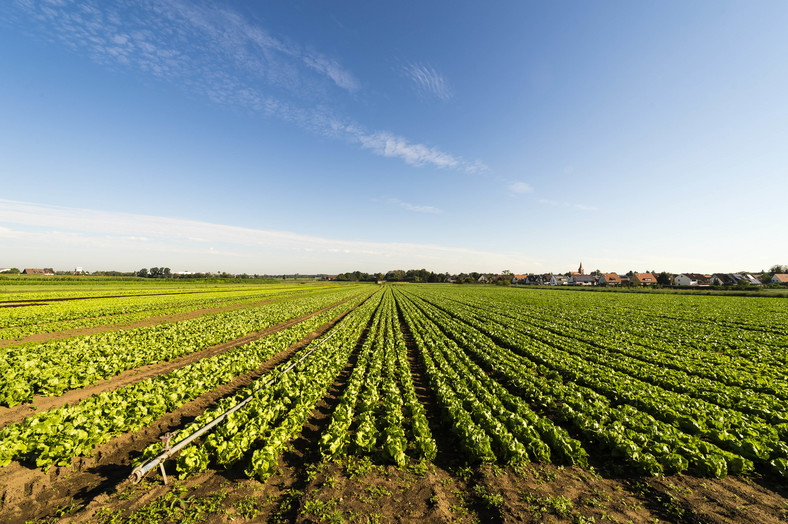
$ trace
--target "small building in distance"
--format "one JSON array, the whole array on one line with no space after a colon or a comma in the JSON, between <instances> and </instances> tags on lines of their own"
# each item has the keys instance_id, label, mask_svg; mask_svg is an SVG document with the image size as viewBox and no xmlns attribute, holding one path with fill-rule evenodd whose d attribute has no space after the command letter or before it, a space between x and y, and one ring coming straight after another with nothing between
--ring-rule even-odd
<instances>
[{"instance_id":1,"label":"small building in distance","mask_svg":"<svg viewBox=\"0 0 788 524\"><path fill-rule=\"evenodd\" d=\"M527 274L515 274L513 275L512 276L512 281L511 279L512 284L519 285L524 285L528 283L528 279L529 275Z\"/></svg>"},{"instance_id":2,"label":"small building in distance","mask_svg":"<svg viewBox=\"0 0 788 524\"><path fill-rule=\"evenodd\" d=\"M656 285L657 281L656 277L651 273L633 273L629 280L636 285Z\"/></svg>"},{"instance_id":3,"label":"small building in distance","mask_svg":"<svg viewBox=\"0 0 788 524\"><path fill-rule=\"evenodd\" d=\"M527 278L526 283L529 285L545 285L550 283L551 275L547 274L530 274Z\"/></svg>"},{"instance_id":4,"label":"small building in distance","mask_svg":"<svg viewBox=\"0 0 788 524\"><path fill-rule=\"evenodd\" d=\"M621 285L622 281L621 277L616 273L602 273L597 280L597 285L603 285L614 286Z\"/></svg>"},{"instance_id":5,"label":"small building in distance","mask_svg":"<svg viewBox=\"0 0 788 524\"><path fill-rule=\"evenodd\" d=\"M591 275L578 274L574 274L570 277L568 285L590 286L595 285L596 279Z\"/></svg>"},{"instance_id":6,"label":"small building in distance","mask_svg":"<svg viewBox=\"0 0 788 524\"><path fill-rule=\"evenodd\" d=\"M674 285L687 286L706 286L710 284L710 278L708 275L691 273L686 273L675 276L674 281Z\"/></svg>"},{"instance_id":7,"label":"small building in distance","mask_svg":"<svg viewBox=\"0 0 788 524\"><path fill-rule=\"evenodd\" d=\"M39 276L48 275L54 275L54 272L48 269L32 268L27 268L22 271L22 274L29 275L35 275Z\"/></svg>"},{"instance_id":8,"label":"small building in distance","mask_svg":"<svg viewBox=\"0 0 788 524\"><path fill-rule=\"evenodd\" d=\"M740 282L744 285L755 285L757 286L763 284L751 274L732 273L734 274L713 274L710 280L712 285L738 285Z\"/></svg>"},{"instance_id":9,"label":"small building in distance","mask_svg":"<svg viewBox=\"0 0 788 524\"><path fill-rule=\"evenodd\" d=\"M712 285L736 285L736 280L732 274L712 274L710 281Z\"/></svg>"},{"instance_id":10,"label":"small building in distance","mask_svg":"<svg viewBox=\"0 0 788 524\"><path fill-rule=\"evenodd\" d=\"M570 273L570 276L581 275L585 275L584 269L582 263L582 261L579 266L578 271Z\"/></svg>"},{"instance_id":11,"label":"small building in distance","mask_svg":"<svg viewBox=\"0 0 788 524\"><path fill-rule=\"evenodd\" d=\"M770 282L776 284L788 284L788 274L774 274L771 279Z\"/></svg>"}]
</instances>

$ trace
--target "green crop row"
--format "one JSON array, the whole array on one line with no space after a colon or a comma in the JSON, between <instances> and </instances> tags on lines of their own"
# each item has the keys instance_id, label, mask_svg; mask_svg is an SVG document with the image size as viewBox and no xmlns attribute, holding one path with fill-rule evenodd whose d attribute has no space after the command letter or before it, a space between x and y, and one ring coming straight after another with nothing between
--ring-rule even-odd
<instances>
[{"instance_id":1,"label":"green crop row","mask_svg":"<svg viewBox=\"0 0 788 524\"><path fill-rule=\"evenodd\" d=\"M144 380L128 386L92 396L76 405L49 410L27 418L21 423L12 424L0 430L0 467L14 461L24 461L46 469L52 465L68 465L75 456L89 454L98 445L123 432L136 431L151 424L161 416L210 391L240 375L256 369L272 356L298 341L323 324L353 308L362 298L356 298L271 335L177 369L167 374Z\"/></svg>"},{"instance_id":2,"label":"green crop row","mask_svg":"<svg viewBox=\"0 0 788 524\"><path fill-rule=\"evenodd\" d=\"M203 471L211 462L225 468L244 460L247 475L264 479L272 474L278 462L278 457L294 436L298 433L316 404L346 364L350 355L379 304L380 292L348 315L335 334L314 341L270 373L236 394L223 400L174 435L172 445L180 442L225 411L239 404L244 398L254 395L252 400L230 415L200 442L181 451L177 460L177 468L181 477ZM162 443L154 443L146 449L138 462L142 463L158 455L163 449ZM297 365L287 373L283 372L294 360ZM271 376L277 378L269 385Z\"/></svg>"},{"instance_id":3,"label":"green crop row","mask_svg":"<svg viewBox=\"0 0 788 524\"><path fill-rule=\"evenodd\" d=\"M141 320L155 316L169 315L207 308L226 307L251 303L296 294L305 294L319 291L325 287L290 287L277 286L273 287L154 296L93 299L70 301L55 301L18 307L0 307L0 340L20 338L39 333L49 333L71 329L114 325Z\"/></svg>"},{"instance_id":4,"label":"green crop row","mask_svg":"<svg viewBox=\"0 0 788 524\"><path fill-rule=\"evenodd\" d=\"M785 403L779 398L734 387L667 368L662 370L644 360L632 358L622 351L605 350L605 344L592 344L577 335L578 320L546 329L526 320L515 321L529 312L520 305L507 304L513 310L505 315L499 313L508 307L505 301L490 302L483 309L471 294L423 288L408 290L424 315L429 317L445 336L460 345L467 354L497 376L510 391L541 407L542 412L567 425L593 449L604 449L647 473L690 470L703 475L724 476L727 472L748 473L755 464L780 475L786 474L788 453Z\"/></svg>"},{"instance_id":5,"label":"green crop row","mask_svg":"<svg viewBox=\"0 0 788 524\"><path fill-rule=\"evenodd\" d=\"M288 300L274 302L257 307L229 311L178 322L125 330L113 331L34 345L0 348L0 405L10 406L31 401L34 395L59 395L66 391L82 387L140 366L168 360L226 342L315 311L358 293L360 289L349 287L305 297L297 295L290 296Z\"/></svg>"}]
</instances>

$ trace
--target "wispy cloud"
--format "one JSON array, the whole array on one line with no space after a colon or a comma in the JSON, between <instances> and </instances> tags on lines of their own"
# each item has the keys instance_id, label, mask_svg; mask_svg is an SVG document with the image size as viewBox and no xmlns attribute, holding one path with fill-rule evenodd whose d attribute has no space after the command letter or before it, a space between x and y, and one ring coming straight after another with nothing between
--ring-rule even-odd
<instances>
[{"instance_id":1,"label":"wispy cloud","mask_svg":"<svg viewBox=\"0 0 788 524\"><path fill-rule=\"evenodd\" d=\"M414 205L410 203L404 202L400 200L392 198L387 201L391 204L396 205L405 209L409 211L421 213L432 214L439 214L443 213L443 210L432 206Z\"/></svg>"},{"instance_id":2,"label":"wispy cloud","mask_svg":"<svg viewBox=\"0 0 788 524\"><path fill-rule=\"evenodd\" d=\"M397 157L412 165L421 166L429 164L441 168L454 168L460 166L461 161L453 156L440 150L423 145L410 143L405 139L386 132L366 133L360 132L354 135L364 148L370 149L377 154L387 157Z\"/></svg>"},{"instance_id":3,"label":"wispy cloud","mask_svg":"<svg viewBox=\"0 0 788 524\"><path fill-rule=\"evenodd\" d=\"M319 55L308 55L303 57L304 63L314 70L323 73L334 81L336 85L352 92L357 90L361 87L353 75L344 70L340 64L336 60L327 58Z\"/></svg>"},{"instance_id":4,"label":"wispy cloud","mask_svg":"<svg viewBox=\"0 0 788 524\"><path fill-rule=\"evenodd\" d=\"M582 211L596 211L599 209L595 206L593 206L582 204L574 204L564 201L559 201L547 199L538 199L539 203L555 207L571 208L576 209Z\"/></svg>"},{"instance_id":5,"label":"wispy cloud","mask_svg":"<svg viewBox=\"0 0 788 524\"><path fill-rule=\"evenodd\" d=\"M361 88L361 83L339 60L275 35L229 8L202 1L168 0L118 0L114 2L59 0L16 0L17 12L37 21L40 26L36 35L65 45L108 67L131 70L163 80L203 96L218 104L241 108L286 121L314 133L350 141L375 154L399 159L411 165L456 169L470 173L484 172L488 168L480 161L466 161L457 156L385 130L371 130L329 110L332 98L331 85L339 88L340 92L354 93ZM424 92L446 100L451 94L444 79L432 67L409 63L407 73Z\"/></svg>"},{"instance_id":6,"label":"wispy cloud","mask_svg":"<svg viewBox=\"0 0 788 524\"><path fill-rule=\"evenodd\" d=\"M436 98L443 101L447 101L451 99L453 95L444 77L431 66L419 63L409 63L403 66L402 71L405 76L411 80L417 92L424 98Z\"/></svg>"},{"instance_id":7,"label":"wispy cloud","mask_svg":"<svg viewBox=\"0 0 788 524\"><path fill-rule=\"evenodd\" d=\"M521 194L526 194L531 193L534 191L533 187L528 184L524 182L518 181L519 182L514 182L509 185L509 189L512 193Z\"/></svg>"},{"instance_id":8,"label":"wispy cloud","mask_svg":"<svg viewBox=\"0 0 788 524\"><path fill-rule=\"evenodd\" d=\"M377 242L327 238L291 232L225 225L187 219L73 208L12 201L0 199L0 236L2 240L4 257L11 265L40 253L40 264L48 266L58 263L51 260L67 253L76 264L86 266L88 260L95 264L118 265L118 260L122 260L125 268L145 267L151 263L211 270L220 263L229 270L255 272L254 267L264 267L256 272L333 271L356 267L378 270L388 267L430 267L444 271L462 271L472 267L487 271L500 267L524 265L532 262L517 254L496 253L432 244ZM431 212L429 206L412 206L414 211Z\"/></svg>"}]
</instances>

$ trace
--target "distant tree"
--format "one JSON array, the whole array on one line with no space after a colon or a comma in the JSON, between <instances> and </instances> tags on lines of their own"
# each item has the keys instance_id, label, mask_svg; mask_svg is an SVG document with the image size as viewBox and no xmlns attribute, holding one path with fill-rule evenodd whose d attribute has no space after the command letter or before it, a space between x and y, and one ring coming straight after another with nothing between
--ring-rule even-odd
<instances>
[{"instance_id":1,"label":"distant tree","mask_svg":"<svg viewBox=\"0 0 788 524\"><path fill-rule=\"evenodd\" d=\"M375 281L375 277L376 276L361 272L357 270L352 272L337 274L337 281Z\"/></svg>"},{"instance_id":2,"label":"distant tree","mask_svg":"<svg viewBox=\"0 0 788 524\"><path fill-rule=\"evenodd\" d=\"M137 272L137 276L145 278L148 277L148 269L146 268L142 268Z\"/></svg>"},{"instance_id":3,"label":"distant tree","mask_svg":"<svg viewBox=\"0 0 788 524\"><path fill-rule=\"evenodd\" d=\"M164 268L162 268L162 276L165 278L170 278L171 276L171 272L170 268L166 267Z\"/></svg>"},{"instance_id":4,"label":"distant tree","mask_svg":"<svg viewBox=\"0 0 788 524\"><path fill-rule=\"evenodd\" d=\"M669 274L665 272L661 272L657 277L657 282L658 284L666 286L671 285L671 279Z\"/></svg>"},{"instance_id":5,"label":"distant tree","mask_svg":"<svg viewBox=\"0 0 788 524\"><path fill-rule=\"evenodd\" d=\"M3 274L19 274L22 272L17 268L11 268L6 271L3 272Z\"/></svg>"},{"instance_id":6,"label":"distant tree","mask_svg":"<svg viewBox=\"0 0 788 524\"><path fill-rule=\"evenodd\" d=\"M384 278L387 281L395 282L404 280L405 272L406 271L398 269L399 270L392 270L387 272Z\"/></svg>"}]
</instances>

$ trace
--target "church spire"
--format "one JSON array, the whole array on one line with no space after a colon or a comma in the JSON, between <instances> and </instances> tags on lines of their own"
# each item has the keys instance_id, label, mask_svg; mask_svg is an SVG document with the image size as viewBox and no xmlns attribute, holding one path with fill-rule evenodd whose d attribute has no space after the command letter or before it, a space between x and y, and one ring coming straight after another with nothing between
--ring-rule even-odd
<instances>
[{"instance_id":1,"label":"church spire","mask_svg":"<svg viewBox=\"0 0 788 524\"><path fill-rule=\"evenodd\" d=\"M578 270L579 274L584 275L584 271L583 267L582 262L581 262Z\"/></svg>"}]
</instances>

